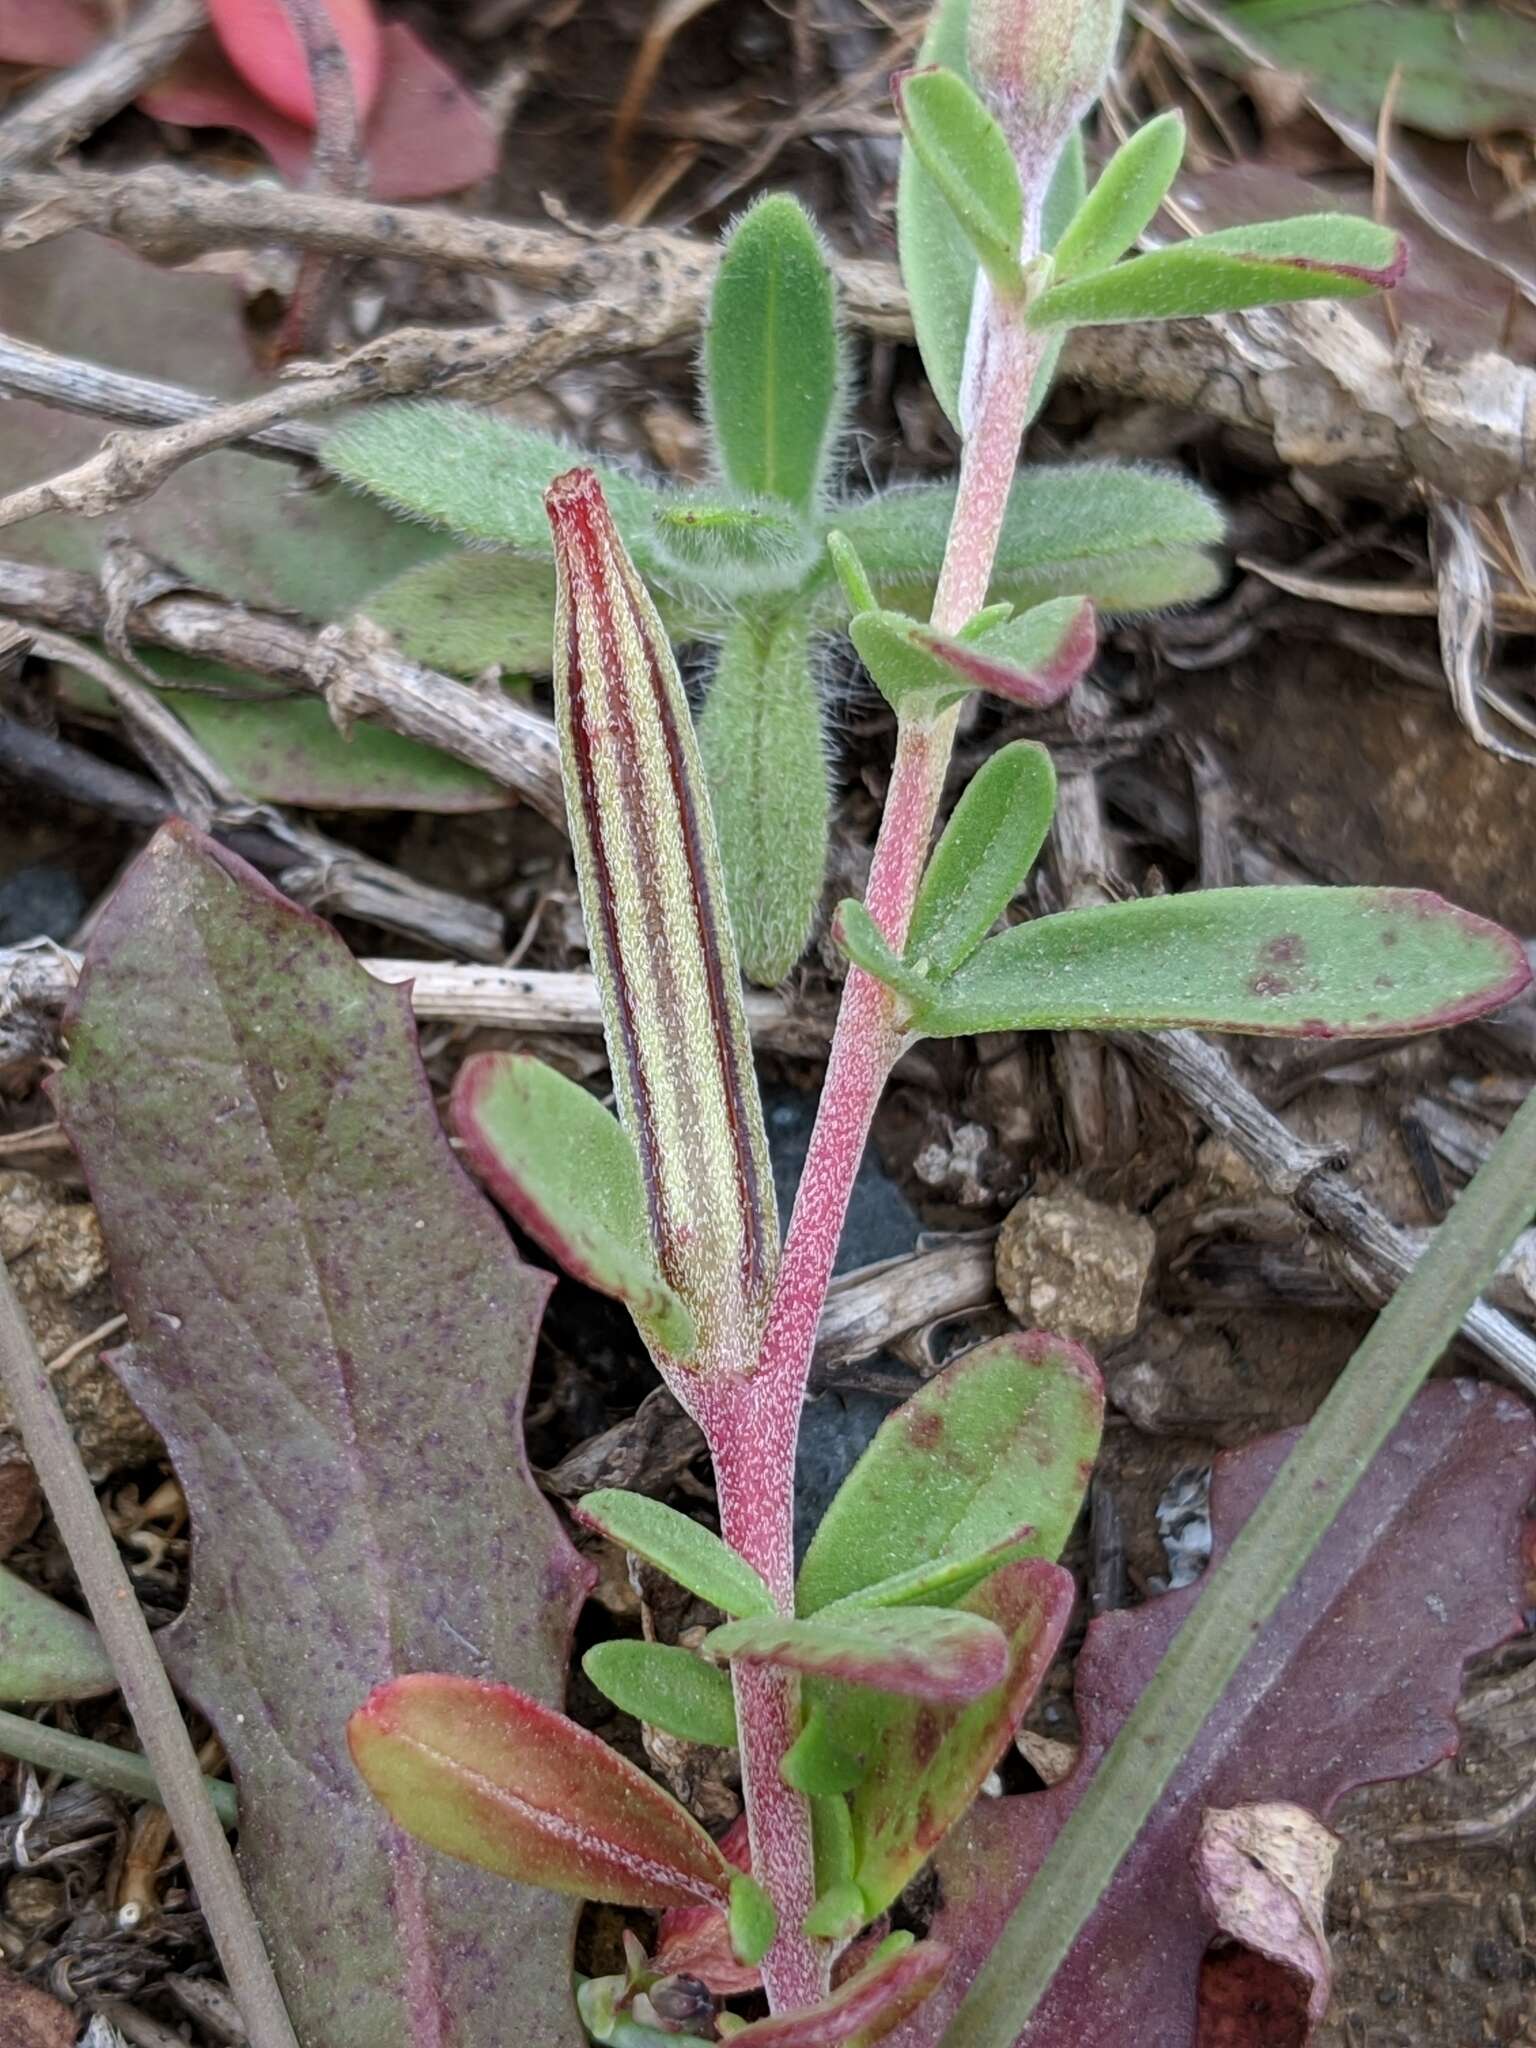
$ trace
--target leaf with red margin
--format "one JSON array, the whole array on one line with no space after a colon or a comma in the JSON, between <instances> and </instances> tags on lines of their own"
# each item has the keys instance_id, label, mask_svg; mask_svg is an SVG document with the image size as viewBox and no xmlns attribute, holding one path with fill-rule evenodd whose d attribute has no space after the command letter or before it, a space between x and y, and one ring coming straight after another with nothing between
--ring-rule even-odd
<instances>
[{"instance_id":1,"label":"leaf with red margin","mask_svg":"<svg viewBox=\"0 0 1536 2048\"><path fill-rule=\"evenodd\" d=\"M599 1737L509 1685L440 1674L413 1674L379 1686L349 1723L348 1738L354 1761L369 1786L404 1829L437 1850L505 1877L596 1901L652 1908L725 1900L735 1874L711 1838L675 1799Z\"/></svg>"},{"instance_id":2,"label":"leaf with red margin","mask_svg":"<svg viewBox=\"0 0 1536 2048\"><path fill-rule=\"evenodd\" d=\"M687 1975L701 1980L717 1997L725 1998L760 1989L762 1981L760 1967L741 1963L732 1950L728 1921L722 1908L706 1905L686 1905L668 1910L662 1917L658 1941L650 1965L658 1975ZM750 1875L750 1848L746 1816L741 1814L719 1841L720 1852L735 1870Z\"/></svg>"},{"instance_id":3,"label":"leaf with red margin","mask_svg":"<svg viewBox=\"0 0 1536 2048\"><path fill-rule=\"evenodd\" d=\"M753 2023L730 2038L740 2048L861 2048L884 2038L910 2014L919 2009L943 1979L950 1960L950 1951L941 1944L928 1940L875 1959L816 2006L773 2016Z\"/></svg>"},{"instance_id":4,"label":"leaf with red margin","mask_svg":"<svg viewBox=\"0 0 1536 2048\"><path fill-rule=\"evenodd\" d=\"M727 1622L704 1638L705 1654L750 1664L769 1664L902 1696L945 1704L973 1701L1002 1682L1007 1666L1007 1643L1002 1631L980 1614L957 1608L909 1606L886 1609L841 1609L835 1618L792 1619L775 1616L754 1616Z\"/></svg>"},{"instance_id":5,"label":"leaf with red margin","mask_svg":"<svg viewBox=\"0 0 1536 2048\"><path fill-rule=\"evenodd\" d=\"M300 2036L325 2048L505 2048L507 1986L514 1982L527 2039L579 2048L569 1976L574 1907L429 1854L399 1833L356 1775L346 1745L346 1721L381 1678L422 1666L507 1678L548 1703L560 1699L573 1618L588 1575L531 1480L521 1422L534 1341L551 1280L520 1261L498 1217L455 1160L439 1125L403 989L372 982L324 923L289 904L235 857L178 823L159 832L112 897L93 937L67 1025L71 1064L54 1084L58 1110L86 1169L134 1342L119 1370L166 1442L191 1508L196 1550L190 1610L156 1639L175 1679L219 1728L241 1789L243 1869Z\"/></svg>"},{"instance_id":6,"label":"leaf with red margin","mask_svg":"<svg viewBox=\"0 0 1536 2048\"><path fill-rule=\"evenodd\" d=\"M1414 1775L1456 1751L1454 1711L1465 1661L1521 1628L1525 1510L1536 1476L1536 1427L1525 1404L1495 1388L1458 1380L1432 1385L1418 1396L1257 1643L1102 1899L1016 2048L1191 2048L1202 1959L1213 1932L1191 1858L1205 1808L1289 1799L1325 1816L1345 1793L1365 1783ZM1085 1743L1075 1772L1052 1790L983 1803L953 1832L936 1860L944 1901L933 1930L957 1955L948 1983L898 2037L900 2048L932 2048L1201 1589L1196 1585L1092 1622L1077 1668L1076 1697ZM1217 1459L1211 1503L1218 1556L1251 1513L1300 1433L1289 1431Z\"/></svg>"}]
</instances>

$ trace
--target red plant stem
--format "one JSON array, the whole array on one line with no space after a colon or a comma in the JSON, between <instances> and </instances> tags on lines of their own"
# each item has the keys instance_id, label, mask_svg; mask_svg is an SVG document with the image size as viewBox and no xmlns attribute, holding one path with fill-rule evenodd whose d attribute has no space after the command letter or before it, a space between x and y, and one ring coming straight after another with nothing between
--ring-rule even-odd
<instances>
[{"instance_id":1,"label":"red plant stem","mask_svg":"<svg viewBox=\"0 0 1536 2048\"><path fill-rule=\"evenodd\" d=\"M847 979L825 1081L754 1375L701 1389L695 1412L711 1448L724 1538L764 1575L783 1613L793 1613L793 1485L799 1420L814 1342L853 1186L878 1102L904 1039L890 991L855 967ZM737 1664L733 1673L753 1872L771 1893L779 1918L779 1934L763 1966L770 2007L777 2013L825 1996L834 1950L800 1931L815 1890L808 1802L783 1784L778 1765L798 1729L797 1687L788 1673ZM939 630L953 631L984 605L1041 349L1028 333L1010 329L994 314L981 338L971 430L965 441L955 510L932 617ZM946 776L958 711L926 721L899 721L896 756L865 899L886 939L898 948L904 941Z\"/></svg>"}]
</instances>

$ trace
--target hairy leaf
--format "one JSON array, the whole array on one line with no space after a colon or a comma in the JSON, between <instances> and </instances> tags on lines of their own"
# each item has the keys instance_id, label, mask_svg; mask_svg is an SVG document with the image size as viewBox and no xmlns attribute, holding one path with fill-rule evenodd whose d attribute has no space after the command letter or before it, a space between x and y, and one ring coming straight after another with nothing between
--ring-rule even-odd
<instances>
[{"instance_id":1,"label":"hairy leaf","mask_svg":"<svg viewBox=\"0 0 1536 2048\"><path fill-rule=\"evenodd\" d=\"M1004 132L965 78L944 66L929 66L900 75L894 87L906 145L939 190L952 219L998 290L1014 294L1023 287L1020 257L1025 211L1018 169Z\"/></svg>"},{"instance_id":2,"label":"hairy leaf","mask_svg":"<svg viewBox=\"0 0 1536 2048\"><path fill-rule=\"evenodd\" d=\"M753 1352L777 1258L778 1232L772 1177L718 855L698 751L676 664L659 619L613 524L594 473L576 469L548 493L558 575L555 696L572 843L590 951L602 1006L620 1117L640 1157L660 1269L692 1314L700 1342L688 1365L707 1377L738 1373Z\"/></svg>"},{"instance_id":3,"label":"hairy leaf","mask_svg":"<svg viewBox=\"0 0 1536 2048\"><path fill-rule=\"evenodd\" d=\"M1218 506L1198 485L1165 471L1106 463L1025 469L1012 491L1000 538L990 595L1026 607L1058 594L1082 593L1104 612L1145 609L1185 599L1191 558L1221 542L1224 524ZM956 502L953 484L914 486L837 508L837 524L858 552L883 604L925 614ZM1157 595L1160 566L1170 577L1168 596Z\"/></svg>"},{"instance_id":4,"label":"hairy leaf","mask_svg":"<svg viewBox=\"0 0 1536 2048\"><path fill-rule=\"evenodd\" d=\"M964 963L1011 902L1033 866L1049 830L1055 804L1056 778L1049 752L1032 742L1016 741L1003 747L982 765L960 798L924 873L911 918L905 951L908 959L935 979L944 979Z\"/></svg>"},{"instance_id":5,"label":"hairy leaf","mask_svg":"<svg viewBox=\"0 0 1536 2048\"><path fill-rule=\"evenodd\" d=\"M1199 1970L1212 1932L1191 1858L1206 1810L1286 1799L1326 1815L1346 1792L1364 1783L1416 1774L1456 1750L1453 1710L1466 1660L1519 1629L1525 1596L1520 1558L1525 1509L1536 1474L1536 1436L1525 1404L1497 1389L1464 1381L1433 1384L1419 1396L1264 1632L1114 1879L1032 2022L1020 2033L1019 2048L1090 2039L1097 2048L1132 2048L1193 2038ZM933 2048L996 1936L1200 1592L1197 1585L1094 1620L1076 1668L1076 1698L1085 1744L1073 1774L1050 1791L982 1803L952 1835L937 1858L944 1900L934 1931L957 1949L954 1985L900 2034L901 2048ZM1300 1432L1291 1432L1221 1456L1211 1498L1218 1554L1253 1510Z\"/></svg>"},{"instance_id":6,"label":"hairy leaf","mask_svg":"<svg viewBox=\"0 0 1536 2048\"><path fill-rule=\"evenodd\" d=\"M181 468L148 497L116 514L113 528L189 581L235 601L327 621L345 615L372 585L442 552L443 537L395 520L382 507L332 491L296 490L283 464L222 450ZM265 387L248 350L241 297L230 280L143 263L102 238L78 234L7 255L0 277L0 329L64 355L234 398ZM485 775L442 754L365 723L343 738L318 697L274 694L269 685L216 665L146 647L141 658L168 686L195 681L246 690L258 701L240 704L182 690L168 701L216 760L252 797L332 808L373 806L452 811L500 807L507 798ZM55 473L99 447L99 426L40 403L11 397L5 407L8 473L17 487ZM20 558L100 575L103 564L101 524L58 513L29 520L12 530L5 551ZM70 676L66 701L111 709Z\"/></svg>"},{"instance_id":7,"label":"hairy leaf","mask_svg":"<svg viewBox=\"0 0 1536 2048\"><path fill-rule=\"evenodd\" d=\"M774 194L756 202L728 234L713 290L703 349L705 396L716 453L726 481L749 495L772 497L808 513L819 497L840 408L842 373L832 275L815 228L802 206L788 194Z\"/></svg>"},{"instance_id":8,"label":"hairy leaf","mask_svg":"<svg viewBox=\"0 0 1536 2048\"><path fill-rule=\"evenodd\" d=\"M362 614L391 633L408 656L454 674L473 676L492 666L541 676L551 672L555 587L552 564L524 559L508 550L487 550L446 551L369 592L357 607ZM699 592L658 591L657 608L675 645L714 635L728 623L725 605L712 606Z\"/></svg>"},{"instance_id":9,"label":"hairy leaf","mask_svg":"<svg viewBox=\"0 0 1536 2048\"><path fill-rule=\"evenodd\" d=\"M977 89L997 111L1027 187L1037 189L1100 92L1110 68L1122 18L1123 0L970 0L967 44L971 77Z\"/></svg>"},{"instance_id":10,"label":"hairy leaf","mask_svg":"<svg viewBox=\"0 0 1536 2048\"><path fill-rule=\"evenodd\" d=\"M946 1973L950 1952L938 1943L927 1941L913 1945L884 1945L868 1965L849 1978L817 2006L752 2022L730 2038L739 2048L861 2048L887 2037L908 2015L921 2008ZM910 1944L910 1936L892 1937L892 1943Z\"/></svg>"},{"instance_id":11,"label":"hairy leaf","mask_svg":"<svg viewBox=\"0 0 1536 2048\"><path fill-rule=\"evenodd\" d=\"M1103 1383L1088 1353L1071 1341L1037 1332L1004 1336L960 1356L887 1418L837 1494L813 1539L799 1574L797 1605L810 1615L939 1558L969 1560L1028 1526L1033 1538L1022 1555L1057 1557L1075 1520L1097 1448L1103 1413Z\"/></svg>"},{"instance_id":12,"label":"hairy leaf","mask_svg":"<svg viewBox=\"0 0 1536 2048\"><path fill-rule=\"evenodd\" d=\"M689 1741L725 1748L737 1744L737 1725L731 1684L728 1676L687 1649L668 1644L615 1639L595 1645L585 1653L581 1664L586 1675L612 1703L641 1721Z\"/></svg>"},{"instance_id":13,"label":"hairy leaf","mask_svg":"<svg viewBox=\"0 0 1536 2048\"><path fill-rule=\"evenodd\" d=\"M71 1064L55 1084L57 1107L86 1169L134 1343L121 1368L133 1396L168 1444L198 1532L190 1609L157 1639L178 1682L219 1728L243 1795L242 1863L300 2034L329 2048L437 2048L439 2010L456 2013L465 2048L502 2048L507 1980L515 1973L537 2037L566 2048L579 2043L567 1976L573 1917L567 1906L434 1860L401 1838L355 1777L345 1745L346 1720L376 1682L410 1664L506 1675L547 1700L557 1699L585 1572L531 1481L520 1436L524 1390L549 1279L527 1267L447 1147L419 1059L406 993L365 976L335 934L183 825L162 829L119 887L94 934L68 1025Z\"/></svg>"},{"instance_id":14,"label":"hairy leaf","mask_svg":"<svg viewBox=\"0 0 1536 2048\"><path fill-rule=\"evenodd\" d=\"M370 406L354 413L326 439L320 458L332 473L385 502L400 514L475 540L493 542L535 561L550 562L553 550L543 499L552 480L570 467L574 451L558 439L457 401L417 400ZM604 493L633 553L642 563L655 562L649 534L661 494L623 471L598 466Z\"/></svg>"},{"instance_id":15,"label":"hairy leaf","mask_svg":"<svg viewBox=\"0 0 1536 2048\"><path fill-rule=\"evenodd\" d=\"M773 1615L773 1597L759 1574L723 1540L690 1517L650 1497L618 1489L603 1489L584 1495L577 1507L582 1518L609 1538L654 1565L701 1598L730 1615L744 1617Z\"/></svg>"},{"instance_id":16,"label":"hairy leaf","mask_svg":"<svg viewBox=\"0 0 1536 2048\"><path fill-rule=\"evenodd\" d=\"M752 593L787 592L795 587L817 554L817 537L812 526L776 501L760 499L733 501L692 492L659 502L653 521L654 539L666 561L723 604Z\"/></svg>"},{"instance_id":17,"label":"hairy leaf","mask_svg":"<svg viewBox=\"0 0 1536 2048\"><path fill-rule=\"evenodd\" d=\"M1202 891L1068 912L1026 923L985 942L954 977L917 1009L918 1028L936 1037L1009 1029L1167 1028L1185 1025L1243 1033L1295 1037L1388 1036L1450 1026L1498 1008L1530 985L1531 972L1520 943L1498 927L1421 890L1280 887Z\"/></svg>"},{"instance_id":18,"label":"hairy leaf","mask_svg":"<svg viewBox=\"0 0 1536 2048\"><path fill-rule=\"evenodd\" d=\"M671 1353L686 1357L695 1346L693 1319L661 1274L651 1240L645 1194L633 1145L615 1117L587 1091L536 1057L507 1053L483 1053L463 1063L454 1081L450 1113L454 1128L477 1175L520 1225L568 1272L593 1289L624 1301L640 1325Z\"/></svg>"},{"instance_id":19,"label":"hairy leaf","mask_svg":"<svg viewBox=\"0 0 1536 2048\"><path fill-rule=\"evenodd\" d=\"M670 1795L591 1732L508 1685L437 1674L414 1674L382 1684L348 1723L348 1738L354 1760L370 1788L411 1836L446 1854L507 1878L588 1899L653 1908L726 1898L734 1874L708 1835ZM522 1984L515 1963L503 1991Z\"/></svg>"},{"instance_id":20,"label":"hairy leaf","mask_svg":"<svg viewBox=\"0 0 1536 2048\"><path fill-rule=\"evenodd\" d=\"M1080 275L1096 273L1119 260L1129 250L1156 215L1177 174L1183 156L1186 132L1182 113L1174 110L1161 114L1137 131L1116 151L1055 247L1053 276L1058 285Z\"/></svg>"},{"instance_id":21,"label":"hairy leaf","mask_svg":"<svg viewBox=\"0 0 1536 2048\"><path fill-rule=\"evenodd\" d=\"M1299 300L1360 297L1395 284L1407 264L1406 245L1396 232L1358 216L1317 214L1216 231L1047 289L1030 307L1030 323L1041 328L1183 318Z\"/></svg>"},{"instance_id":22,"label":"hairy leaf","mask_svg":"<svg viewBox=\"0 0 1536 2048\"><path fill-rule=\"evenodd\" d=\"M847 1704L834 1700L830 1714L863 1748L863 1775L850 1796L855 1852L855 1876L870 1918L889 1906L969 1808L1012 1737L1054 1659L1072 1613L1075 1591L1071 1573L1042 1558L1010 1562L967 1596L962 1609L997 1625L1008 1641L1007 1676L996 1689L960 1708L858 1697Z\"/></svg>"},{"instance_id":23,"label":"hairy leaf","mask_svg":"<svg viewBox=\"0 0 1536 2048\"><path fill-rule=\"evenodd\" d=\"M900 613L884 610L852 618L848 630L857 652L889 703L909 715L932 715L975 687L1039 709L1056 703L1081 679L1092 659L1097 641L1092 606L1082 597L1060 597L987 628L975 636L943 634Z\"/></svg>"},{"instance_id":24,"label":"hairy leaf","mask_svg":"<svg viewBox=\"0 0 1536 2048\"><path fill-rule=\"evenodd\" d=\"M801 1620L759 1616L730 1622L708 1634L702 1646L708 1654L750 1664L770 1664L912 1698L948 1703L972 1700L999 1683L1006 1667L1006 1644L1000 1631L982 1617L953 1609L906 1606L899 1609L846 1609L833 1616Z\"/></svg>"},{"instance_id":25,"label":"hairy leaf","mask_svg":"<svg viewBox=\"0 0 1536 2048\"><path fill-rule=\"evenodd\" d=\"M743 971L754 982L770 987L785 978L805 948L819 906L826 868L830 805L821 711L806 619L799 605L773 619L745 610L722 637L708 696L698 721L698 740L706 775L732 923Z\"/></svg>"},{"instance_id":26,"label":"hairy leaf","mask_svg":"<svg viewBox=\"0 0 1536 2048\"><path fill-rule=\"evenodd\" d=\"M12 1701L54 1701L86 1699L116 1690L118 1682L112 1664L91 1621L38 1590L12 1572L0 1566L0 1699Z\"/></svg>"}]
</instances>

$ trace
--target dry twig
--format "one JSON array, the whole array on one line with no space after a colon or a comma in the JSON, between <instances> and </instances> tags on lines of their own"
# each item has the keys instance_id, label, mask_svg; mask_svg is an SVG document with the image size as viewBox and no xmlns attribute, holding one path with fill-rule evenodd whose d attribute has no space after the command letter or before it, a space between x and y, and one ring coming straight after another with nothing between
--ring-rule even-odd
<instances>
[{"instance_id":1,"label":"dry twig","mask_svg":"<svg viewBox=\"0 0 1536 2048\"><path fill-rule=\"evenodd\" d=\"M551 721L514 703L501 691L476 690L406 659L384 644L333 628L315 636L288 618L208 597L173 592L132 607L122 624L131 637L227 665L290 687L324 695L340 720L372 714L398 733L434 745L480 769L563 829L565 816L556 739ZM71 633L94 636L105 632L111 610L102 588L90 576L0 559L0 611Z\"/></svg>"},{"instance_id":2,"label":"dry twig","mask_svg":"<svg viewBox=\"0 0 1536 2048\"><path fill-rule=\"evenodd\" d=\"M567 301L560 309L493 328L441 333L402 329L346 359L373 365L376 396L453 388L463 396L495 397L579 360L688 343L702 322L716 258L714 248L694 238L657 230L594 235L246 186L156 169L119 176L18 176L0 194L0 249L24 247L81 226L109 235L161 262L267 242L409 260L496 276ZM1390 346L1344 306L1308 306L1214 323L1088 328L1071 335L1063 373L1096 386L1192 410L1273 440L1281 459L1305 467L1360 469L1380 478L1421 478L1469 503L1487 504L1536 473L1536 370L1490 353L1455 360L1411 329ZM893 265L840 259L836 270L849 320L875 334L904 337L912 331L904 295Z\"/></svg>"},{"instance_id":3,"label":"dry twig","mask_svg":"<svg viewBox=\"0 0 1536 2048\"><path fill-rule=\"evenodd\" d=\"M66 150L128 104L173 63L207 19L203 0L153 0L118 34L105 39L84 61L56 75L0 123L0 177Z\"/></svg>"}]
</instances>

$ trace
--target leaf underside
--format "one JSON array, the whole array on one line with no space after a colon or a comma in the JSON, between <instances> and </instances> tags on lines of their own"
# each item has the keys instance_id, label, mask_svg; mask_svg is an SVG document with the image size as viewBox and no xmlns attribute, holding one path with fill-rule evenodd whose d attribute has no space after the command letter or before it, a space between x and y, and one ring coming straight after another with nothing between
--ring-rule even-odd
<instances>
[{"instance_id":1,"label":"leaf underside","mask_svg":"<svg viewBox=\"0 0 1536 2048\"><path fill-rule=\"evenodd\" d=\"M1118 1872L1017 2047L1049 2048L1068 2040L1115 2048L1193 2039L1200 1969L1212 1934L1191 1855L1205 1810L1283 1798L1326 1817L1345 1793L1365 1783L1416 1775L1456 1750L1454 1714L1465 1662L1521 1627L1525 1510L1536 1475L1536 1435L1524 1404L1493 1387L1462 1381L1431 1385L1415 1402L1263 1633ZM933 1932L957 1950L949 1983L895 2038L891 2048L937 2048L961 1996L1195 1600L1198 1584L1091 1622L1075 1676L1084 1746L1073 1775L1049 1791L981 1803L953 1833L936 1860L945 1899ZM1218 1459L1211 1502L1217 1557L1254 1509L1300 1432L1288 1432Z\"/></svg>"},{"instance_id":2,"label":"leaf underside","mask_svg":"<svg viewBox=\"0 0 1536 2048\"><path fill-rule=\"evenodd\" d=\"M896 1609L846 1610L821 1619L750 1618L725 1624L704 1639L708 1654L750 1663L766 1663L909 1697L948 1703L975 1699L1000 1682L1006 1665L1006 1646L1000 1632L984 1618L955 1609L907 1606Z\"/></svg>"},{"instance_id":3,"label":"leaf underside","mask_svg":"<svg viewBox=\"0 0 1536 2048\"><path fill-rule=\"evenodd\" d=\"M400 1835L351 1768L346 1719L383 1677L416 1666L507 1678L548 1701L560 1696L571 1624L587 1575L533 1484L521 1442L522 1401L549 1279L520 1262L500 1221L451 1156L421 1067L404 991L372 982L330 930L185 826L161 830L119 887L94 935L69 1021L70 1066L55 1084L58 1111L85 1166L135 1343L123 1377L168 1444L198 1535L191 1608L157 1639L178 1682L218 1727L243 1793L242 1865L300 2035L327 2048L436 2047L441 2013L455 2014L462 2048L502 2048L507 1983L515 1977L532 2032L555 2048L580 2048L568 1977L573 1908L432 1856Z\"/></svg>"}]
</instances>

